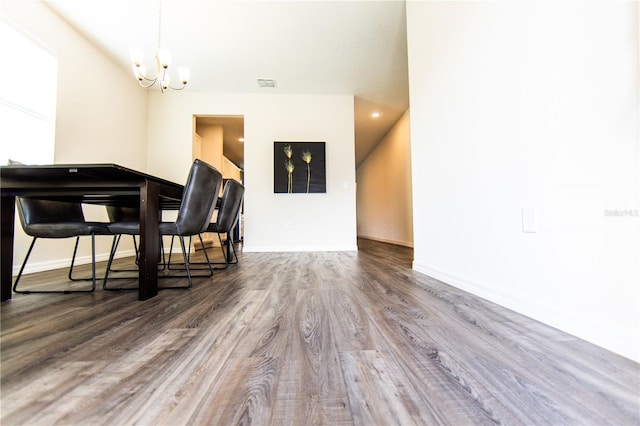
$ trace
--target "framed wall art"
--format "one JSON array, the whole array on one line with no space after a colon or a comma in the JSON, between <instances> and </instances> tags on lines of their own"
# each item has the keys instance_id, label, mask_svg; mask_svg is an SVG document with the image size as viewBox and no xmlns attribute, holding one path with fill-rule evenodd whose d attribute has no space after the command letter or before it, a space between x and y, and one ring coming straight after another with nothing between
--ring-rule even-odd
<instances>
[{"instance_id":1,"label":"framed wall art","mask_svg":"<svg viewBox=\"0 0 640 426\"><path fill-rule=\"evenodd\" d=\"M326 193L325 142L290 142L274 141L274 193Z\"/></svg>"}]
</instances>

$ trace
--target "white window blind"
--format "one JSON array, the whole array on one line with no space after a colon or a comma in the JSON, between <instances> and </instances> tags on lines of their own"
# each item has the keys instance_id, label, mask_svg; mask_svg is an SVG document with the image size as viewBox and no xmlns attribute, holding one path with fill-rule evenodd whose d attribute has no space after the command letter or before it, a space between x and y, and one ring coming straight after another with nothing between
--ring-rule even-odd
<instances>
[{"instance_id":1,"label":"white window blind","mask_svg":"<svg viewBox=\"0 0 640 426\"><path fill-rule=\"evenodd\" d=\"M54 157L57 74L57 58L49 51L0 17L0 55L3 59L3 63L0 67L0 162L4 165L10 159L30 164L52 164Z\"/></svg>"}]
</instances>

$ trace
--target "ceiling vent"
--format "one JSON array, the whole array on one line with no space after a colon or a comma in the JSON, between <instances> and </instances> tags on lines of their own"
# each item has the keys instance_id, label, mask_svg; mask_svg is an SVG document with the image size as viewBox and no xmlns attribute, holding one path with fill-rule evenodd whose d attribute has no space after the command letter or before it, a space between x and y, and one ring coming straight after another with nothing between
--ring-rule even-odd
<instances>
[{"instance_id":1,"label":"ceiling vent","mask_svg":"<svg viewBox=\"0 0 640 426\"><path fill-rule=\"evenodd\" d=\"M257 80L259 87L264 88L274 88L276 87L276 83L274 79L259 78Z\"/></svg>"}]
</instances>

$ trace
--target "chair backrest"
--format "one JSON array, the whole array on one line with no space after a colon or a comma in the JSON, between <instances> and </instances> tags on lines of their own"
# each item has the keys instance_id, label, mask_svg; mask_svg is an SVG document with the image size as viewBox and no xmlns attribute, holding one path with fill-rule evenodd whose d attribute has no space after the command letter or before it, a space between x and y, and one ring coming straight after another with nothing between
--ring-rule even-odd
<instances>
[{"instance_id":1,"label":"chair backrest","mask_svg":"<svg viewBox=\"0 0 640 426\"><path fill-rule=\"evenodd\" d=\"M30 226L36 224L59 223L81 223L85 221L81 203L32 199L21 197L17 197L18 213L23 230L29 235L32 235L30 231ZM13 160L9 160L9 165L23 165L25 164Z\"/></svg>"},{"instance_id":2,"label":"chair backrest","mask_svg":"<svg viewBox=\"0 0 640 426\"><path fill-rule=\"evenodd\" d=\"M110 223L111 222L135 222L139 221L140 217L140 212L139 208L131 207L107 206L106 208Z\"/></svg>"},{"instance_id":3,"label":"chair backrest","mask_svg":"<svg viewBox=\"0 0 640 426\"><path fill-rule=\"evenodd\" d=\"M231 231L237 222L239 212L242 202L245 189L241 183L233 179L229 179L224 185L223 193L217 216L216 225L217 231L222 233Z\"/></svg>"},{"instance_id":4,"label":"chair backrest","mask_svg":"<svg viewBox=\"0 0 640 426\"><path fill-rule=\"evenodd\" d=\"M215 207L222 182L222 176L220 172L209 164L198 159L193 162L186 184L176 222L176 228L181 235L195 235L204 231L211 219Z\"/></svg>"}]
</instances>

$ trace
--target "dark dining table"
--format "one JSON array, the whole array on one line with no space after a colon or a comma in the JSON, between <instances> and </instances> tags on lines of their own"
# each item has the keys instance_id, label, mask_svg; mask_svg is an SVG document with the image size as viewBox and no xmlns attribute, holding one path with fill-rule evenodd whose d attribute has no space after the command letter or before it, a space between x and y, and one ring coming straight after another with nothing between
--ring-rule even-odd
<instances>
[{"instance_id":1,"label":"dark dining table","mask_svg":"<svg viewBox=\"0 0 640 426\"><path fill-rule=\"evenodd\" d=\"M15 210L15 197L77 202L88 204L140 207L139 282L139 300L144 300L154 297L158 291L158 279L157 262L160 255L158 226L161 216L161 210L171 210L179 208L184 188L183 185L115 164L58 164L54 165L13 165L0 167L1 216L0 301L6 301L12 297L12 280Z\"/></svg>"}]
</instances>

